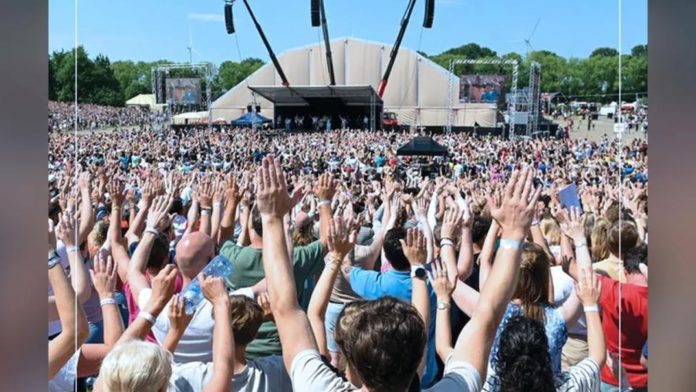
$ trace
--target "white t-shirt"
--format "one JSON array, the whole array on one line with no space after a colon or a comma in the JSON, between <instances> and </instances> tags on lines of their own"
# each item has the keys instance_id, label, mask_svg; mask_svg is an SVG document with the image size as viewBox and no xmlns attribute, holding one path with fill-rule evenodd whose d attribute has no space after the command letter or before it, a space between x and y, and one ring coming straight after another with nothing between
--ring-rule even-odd
<instances>
[{"instance_id":1,"label":"white t-shirt","mask_svg":"<svg viewBox=\"0 0 696 392\"><path fill-rule=\"evenodd\" d=\"M355 391L360 390L351 383L344 381L324 364L317 350L310 349L301 352L294 358L291 368L292 385L295 391L330 391L334 392ZM430 388L423 391L436 392L458 392L479 391L482 386L480 375L472 365L462 361L452 361L450 356L446 362L443 379Z\"/></svg>"},{"instance_id":2,"label":"white t-shirt","mask_svg":"<svg viewBox=\"0 0 696 392\"><path fill-rule=\"evenodd\" d=\"M292 383L285 369L282 356L274 355L253 360L248 360L245 369L240 373L233 375L231 391L238 392L292 392ZM201 391L213 376L213 363L192 362L185 364L174 364L168 392L192 392Z\"/></svg>"},{"instance_id":3,"label":"white t-shirt","mask_svg":"<svg viewBox=\"0 0 696 392\"><path fill-rule=\"evenodd\" d=\"M80 350L79 348L59 371L48 383L48 392L69 392L75 390L75 381L77 373L77 367L80 354Z\"/></svg>"},{"instance_id":4,"label":"white t-shirt","mask_svg":"<svg viewBox=\"0 0 696 392\"><path fill-rule=\"evenodd\" d=\"M212 341L214 322L212 318L212 304L205 298L197 307L192 318L179 343L173 355L174 363L203 362L212 362ZM163 343L170 328L170 323L168 318L170 301L157 318L155 323L152 328L152 332L159 343ZM140 309L145 309L153 291L149 288L141 290L138 296L138 305Z\"/></svg>"},{"instance_id":5,"label":"white t-shirt","mask_svg":"<svg viewBox=\"0 0 696 392\"><path fill-rule=\"evenodd\" d=\"M551 274L554 287L554 303L556 306L560 306L571 296L575 296L574 281L572 277L571 277L562 270L562 266L553 266L551 269ZM568 334L581 335L587 336L586 320L584 313L582 313L575 323L567 325Z\"/></svg>"}]
</instances>

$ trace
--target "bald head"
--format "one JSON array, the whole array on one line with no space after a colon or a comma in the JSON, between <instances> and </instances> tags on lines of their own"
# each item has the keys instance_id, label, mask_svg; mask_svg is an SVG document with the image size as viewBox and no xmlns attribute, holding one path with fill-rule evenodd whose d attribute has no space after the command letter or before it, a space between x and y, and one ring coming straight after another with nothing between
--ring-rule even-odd
<instances>
[{"instance_id":1,"label":"bald head","mask_svg":"<svg viewBox=\"0 0 696 392\"><path fill-rule=\"evenodd\" d=\"M176 252L175 261L182 274L188 278L192 279L201 272L214 255L214 244L212 238L202 232L193 232L183 236L176 246Z\"/></svg>"}]
</instances>

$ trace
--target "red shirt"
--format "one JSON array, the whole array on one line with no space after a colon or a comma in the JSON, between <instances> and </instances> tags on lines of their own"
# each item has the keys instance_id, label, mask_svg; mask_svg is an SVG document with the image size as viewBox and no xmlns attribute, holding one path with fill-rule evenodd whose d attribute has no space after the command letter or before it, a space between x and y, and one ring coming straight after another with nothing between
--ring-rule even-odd
<instances>
[{"instance_id":1,"label":"red shirt","mask_svg":"<svg viewBox=\"0 0 696 392\"><path fill-rule=\"evenodd\" d=\"M129 315L128 322L129 326L137 317L140 310L137 303L137 299L133 297L133 293L128 282L123 283L123 291L126 298L128 309ZM183 280L180 274L177 274L175 279L174 288L174 293L180 293L183 287ZM146 337L146 341L160 344L155 338L155 337L151 330ZM147 273L146 276L149 283L150 277Z\"/></svg>"},{"instance_id":2,"label":"red shirt","mask_svg":"<svg viewBox=\"0 0 696 392\"><path fill-rule=\"evenodd\" d=\"M625 283L620 285L618 281L599 275L602 284L599 302L602 313L602 322L607 351L619 354L622 366L626 370L630 386L636 388L647 386L648 378L647 370L640 363L641 351L647 340L648 326L648 287L639 286ZM617 386L618 382L611 369L605 364L601 371L601 380L606 383ZM619 331L619 286L621 290L621 331ZM619 339L621 339L621 352L619 352Z\"/></svg>"}]
</instances>

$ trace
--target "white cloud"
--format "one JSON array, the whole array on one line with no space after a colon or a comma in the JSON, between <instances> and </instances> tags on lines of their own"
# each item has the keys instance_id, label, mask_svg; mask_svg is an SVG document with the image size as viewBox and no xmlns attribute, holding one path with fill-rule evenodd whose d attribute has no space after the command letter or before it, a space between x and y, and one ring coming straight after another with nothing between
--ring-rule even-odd
<instances>
[{"instance_id":1,"label":"white cloud","mask_svg":"<svg viewBox=\"0 0 696 392\"><path fill-rule=\"evenodd\" d=\"M223 22L224 20L224 16L217 14L205 14L195 13L191 13L187 15L189 19L204 22Z\"/></svg>"}]
</instances>

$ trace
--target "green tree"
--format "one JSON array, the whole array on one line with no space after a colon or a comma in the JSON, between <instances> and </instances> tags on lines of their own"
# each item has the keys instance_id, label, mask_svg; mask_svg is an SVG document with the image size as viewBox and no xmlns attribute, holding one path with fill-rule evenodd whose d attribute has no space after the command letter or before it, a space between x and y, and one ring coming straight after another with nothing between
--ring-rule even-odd
<instances>
[{"instance_id":1,"label":"green tree","mask_svg":"<svg viewBox=\"0 0 696 392\"><path fill-rule=\"evenodd\" d=\"M220 66L217 74L219 86L224 90L230 89L238 84L262 66L265 65L263 61L257 58L248 58L239 62L225 61Z\"/></svg>"},{"instance_id":2,"label":"green tree","mask_svg":"<svg viewBox=\"0 0 696 392\"><path fill-rule=\"evenodd\" d=\"M647 59L648 51L648 46L646 45L635 45L631 50L631 56L638 57L646 57Z\"/></svg>"},{"instance_id":3,"label":"green tree","mask_svg":"<svg viewBox=\"0 0 696 392\"><path fill-rule=\"evenodd\" d=\"M596 48L591 54L590 57L617 57L619 53L616 49L607 47Z\"/></svg>"}]
</instances>

